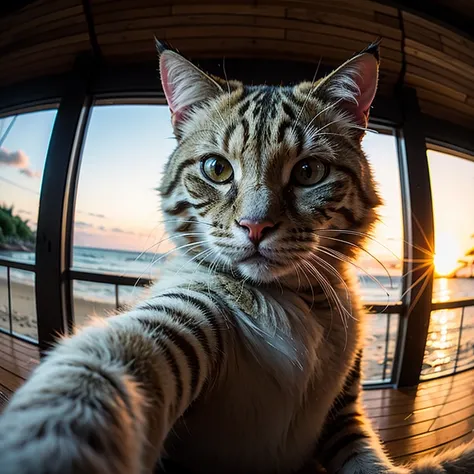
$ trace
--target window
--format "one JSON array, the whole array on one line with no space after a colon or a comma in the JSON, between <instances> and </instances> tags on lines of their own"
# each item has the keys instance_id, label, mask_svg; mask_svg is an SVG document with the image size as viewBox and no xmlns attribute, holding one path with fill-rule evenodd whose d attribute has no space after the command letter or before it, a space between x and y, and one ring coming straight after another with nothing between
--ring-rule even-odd
<instances>
[{"instance_id":1,"label":"window","mask_svg":"<svg viewBox=\"0 0 474 474\"><path fill-rule=\"evenodd\" d=\"M39 206L39 197L43 170L52 130L57 110L45 110L36 112L28 113L0 118L0 212L1 220L0 247L0 256L16 260L34 262L34 253L35 235Z\"/></svg>"},{"instance_id":2,"label":"window","mask_svg":"<svg viewBox=\"0 0 474 474\"><path fill-rule=\"evenodd\" d=\"M401 294L401 282L403 239L402 201L401 197L400 176L396 138L390 130L381 129L379 133L367 133L363 140L362 145L372 169L379 193L384 203L378 210L380 218L373 232L373 238L368 240L357 262L361 288L361 297L364 302L376 302L385 303L399 301Z\"/></svg>"},{"instance_id":3,"label":"window","mask_svg":"<svg viewBox=\"0 0 474 474\"><path fill-rule=\"evenodd\" d=\"M383 306L399 301L401 294L401 286L403 239L402 206L396 138L390 130L383 129L377 134L369 133L364 137L362 145L373 171L379 193L384 203L379 209L380 220L374 229L373 238L368 240L356 263L362 301L366 303L375 303ZM364 381L369 383L390 381L397 336L399 315L393 314L378 313L365 315L365 333L363 367Z\"/></svg>"},{"instance_id":4,"label":"window","mask_svg":"<svg viewBox=\"0 0 474 474\"><path fill-rule=\"evenodd\" d=\"M173 247L164 234L156 187L160 181L164 164L175 147L168 108L163 105L95 105L92 111L81 163L75 214L73 268L84 271L133 276L138 280L155 276L158 259ZM398 162L395 135L386 128L377 134L369 133L362 143L373 169L385 204L380 209L381 220L376 229L374 239L367 242L366 250L357 263L364 300L383 304L400 299L400 286L402 242L402 210ZM90 313L108 314L116 308L137 298L143 290L137 287L84 281L74 281L75 321L82 324ZM367 317L371 339L366 344L370 349L370 364L365 367L366 379L382 381L390 378L398 324L398 315L375 314Z\"/></svg>"},{"instance_id":5,"label":"window","mask_svg":"<svg viewBox=\"0 0 474 474\"><path fill-rule=\"evenodd\" d=\"M433 299L446 298L454 298L474 296L474 262L474 214L473 210L474 194L474 157L472 161L435 150L428 150L428 156L432 193L435 230L435 273L438 278L434 286ZM447 279L447 288L440 282L443 278Z\"/></svg>"},{"instance_id":6,"label":"window","mask_svg":"<svg viewBox=\"0 0 474 474\"><path fill-rule=\"evenodd\" d=\"M474 214L472 207L474 200L474 160L459 157L444 151L429 149L428 156L432 194L435 231L435 278L433 288L433 302L441 303L462 298L474 298ZM448 374L474 365L474 311L474 304L464 307L432 311L422 373L422 378Z\"/></svg>"},{"instance_id":7,"label":"window","mask_svg":"<svg viewBox=\"0 0 474 474\"><path fill-rule=\"evenodd\" d=\"M8 292L9 292L9 270L4 266L0 266L0 328L8 332L10 331L10 303L11 297Z\"/></svg>"},{"instance_id":8,"label":"window","mask_svg":"<svg viewBox=\"0 0 474 474\"><path fill-rule=\"evenodd\" d=\"M385 383L390 382L392 373L398 331L399 319L399 314L367 314L365 317L366 330L364 334L364 352L362 361L363 369L364 383Z\"/></svg>"},{"instance_id":9,"label":"window","mask_svg":"<svg viewBox=\"0 0 474 474\"><path fill-rule=\"evenodd\" d=\"M163 105L95 105L92 111L82 157L75 211L73 268L91 272L108 273L133 276L137 279L154 277L160 256L174 247L165 237L161 214L159 210L159 197L156 189L160 182L164 165L175 146L168 107ZM83 320L92 300L98 313L105 309L115 308L115 285L81 281L74 284L76 321ZM133 300L143 290L138 287L120 287L119 304Z\"/></svg>"},{"instance_id":10,"label":"window","mask_svg":"<svg viewBox=\"0 0 474 474\"><path fill-rule=\"evenodd\" d=\"M42 175L49 143L57 110L44 110L0 118L0 260L4 260L4 264L0 264L1 301L0 306L0 327L37 340L36 306L35 301L34 272L23 269L14 269L15 262L27 262L34 270L36 230L39 206L39 199Z\"/></svg>"},{"instance_id":11,"label":"window","mask_svg":"<svg viewBox=\"0 0 474 474\"><path fill-rule=\"evenodd\" d=\"M84 281L73 281L74 307L74 319L75 323L81 325L87 322L91 316L105 316L112 313L116 308L114 294L114 285L110 284L99 283Z\"/></svg>"}]
</instances>

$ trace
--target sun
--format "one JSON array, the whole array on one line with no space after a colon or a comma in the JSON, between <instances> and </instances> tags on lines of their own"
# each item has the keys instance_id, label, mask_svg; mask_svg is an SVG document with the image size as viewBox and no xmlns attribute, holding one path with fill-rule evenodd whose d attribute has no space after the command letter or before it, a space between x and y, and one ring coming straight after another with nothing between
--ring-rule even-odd
<instances>
[{"instance_id":1,"label":"sun","mask_svg":"<svg viewBox=\"0 0 474 474\"><path fill-rule=\"evenodd\" d=\"M435 273L439 276L449 276L452 272L456 270L459 265L458 261L461 254L459 243L453 234L444 232L436 233L436 249L434 257Z\"/></svg>"}]
</instances>

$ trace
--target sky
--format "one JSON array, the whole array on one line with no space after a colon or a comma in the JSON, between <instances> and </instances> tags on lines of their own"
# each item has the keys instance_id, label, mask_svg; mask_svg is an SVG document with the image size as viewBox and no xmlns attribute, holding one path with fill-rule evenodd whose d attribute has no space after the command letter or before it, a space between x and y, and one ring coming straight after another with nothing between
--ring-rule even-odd
<instances>
[{"instance_id":1,"label":"sky","mask_svg":"<svg viewBox=\"0 0 474 474\"><path fill-rule=\"evenodd\" d=\"M161 105L94 105L89 123L81 162L75 216L74 245L82 246L141 251L151 248L155 252L164 252L172 248L169 240L156 245L163 237L163 227L156 188L160 182L165 162L175 146L168 107ZM42 173L56 112L51 110L19 115L0 148L0 203L12 204L22 217L30 219L33 228L36 224ZM474 201L474 163L430 150L429 157L436 225L438 264L445 267L452 265L470 248L474 246L474 213L471 206ZM372 165L385 205L380 209L381 221L376 230L375 239L366 249L390 265L396 261L390 251L401 257L402 250L402 211L399 172L395 138L391 135L368 133L362 144ZM12 118L0 119L0 138L6 130Z\"/></svg>"}]
</instances>

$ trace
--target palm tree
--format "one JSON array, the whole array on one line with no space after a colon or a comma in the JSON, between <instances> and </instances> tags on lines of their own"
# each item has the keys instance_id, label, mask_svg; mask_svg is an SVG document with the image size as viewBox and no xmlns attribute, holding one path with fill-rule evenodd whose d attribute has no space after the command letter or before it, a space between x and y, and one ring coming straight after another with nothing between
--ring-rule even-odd
<instances>
[{"instance_id":1,"label":"palm tree","mask_svg":"<svg viewBox=\"0 0 474 474\"><path fill-rule=\"evenodd\" d=\"M469 267L470 269L470 278L474 278L474 247L470 248L465 254L463 258L459 259L458 262L461 265L457 270L454 275L455 277L457 271L463 268L465 268ZM470 235L471 239L474 239L474 234Z\"/></svg>"},{"instance_id":2,"label":"palm tree","mask_svg":"<svg viewBox=\"0 0 474 474\"><path fill-rule=\"evenodd\" d=\"M470 259L470 264L469 262L471 272L470 273L470 277L473 278L474 278L474 247L469 250L468 251L465 255L466 258Z\"/></svg>"},{"instance_id":3,"label":"palm tree","mask_svg":"<svg viewBox=\"0 0 474 474\"><path fill-rule=\"evenodd\" d=\"M0 205L0 244L32 244L35 240L35 234L29 226L28 220L23 220L19 215L15 215L13 206L8 207L5 205Z\"/></svg>"},{"instance_id":4,"label":"palm tree","mask_svg":"<svg viewBox=\"0 0 474 474\"><path fill-rule=\"evenodd\" d=\"M465 254L463 261L467 267L469 264L471 270L470 275L471 278L474 278L474 247L470 248ZM474 233L472 236L471 234L471 239L474 239Z\"/></svg>"}]
</instances>

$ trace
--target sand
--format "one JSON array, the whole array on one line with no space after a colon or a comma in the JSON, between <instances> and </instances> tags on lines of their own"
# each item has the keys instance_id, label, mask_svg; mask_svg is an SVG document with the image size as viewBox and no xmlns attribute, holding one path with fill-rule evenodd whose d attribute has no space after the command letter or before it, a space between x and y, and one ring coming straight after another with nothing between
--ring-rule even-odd
<instances>
[{"instance_id":1,"label":"sand","mask_svg":"<svg viewBox=\"0 0 474 474\"><path fill-rule=\"evenodd\" d=\"M14 332L24 335L37 340L36 303L34 287L29 285L11 281L12 319L12 327ZM77 324L83 324L88 318L91 315L105 316L115 309L115 305L101 302L87 300L76 297L74 300L74 308L75 320ZM9 330L8 298L7 283L6 279L0 279L0 327Z\"/></svg>"}]
</instances>

